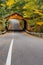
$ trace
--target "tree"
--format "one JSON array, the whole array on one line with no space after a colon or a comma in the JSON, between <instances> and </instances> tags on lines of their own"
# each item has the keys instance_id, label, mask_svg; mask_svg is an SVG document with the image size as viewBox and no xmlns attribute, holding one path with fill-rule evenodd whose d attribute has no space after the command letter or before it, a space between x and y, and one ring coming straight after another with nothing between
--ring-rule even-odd
<instances>
[{"instance_id":1,"label":"tree","mask_svg":"<svg viewBox=\"0 0 43 65\"><path fill-rule=\"evenodd\" d=\"M18 0L17 2L16 0L14 5L13 3L12 10L15 12L17 12L23 15L24 15L24 11L28 10L27 9L26 7L26 9L22 8L28 3L23 0L22 1ZM19 4L18 5L18 3L19 3Z\"/></svg>"}]
</instances>

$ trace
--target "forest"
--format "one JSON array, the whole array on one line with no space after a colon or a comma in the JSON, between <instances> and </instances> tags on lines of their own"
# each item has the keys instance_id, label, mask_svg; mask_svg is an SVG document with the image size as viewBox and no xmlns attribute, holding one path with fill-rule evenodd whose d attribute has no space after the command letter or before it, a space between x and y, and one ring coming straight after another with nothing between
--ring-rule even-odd
<instances>
[{"instance_id":1,"label":"forest","mask_svg":"<svg viewBox=\"0 0 43 65\"><path fill-rule=\"evenodd\" d=\"M27 28L29 31L34 32L41 32L42 34L43 30L43 0L0 0L0 32L4 27L5 29L6 23L5 25L6 20L4 20L5 17L15 12L19 13L20 14L24 17L30 18L29 19L27 22L29 26ZM1 25L1 23L2 21L3 23L3 25ZM3 21L4 21L5 22L3 22Z\"/></svg>"}]
</instances>

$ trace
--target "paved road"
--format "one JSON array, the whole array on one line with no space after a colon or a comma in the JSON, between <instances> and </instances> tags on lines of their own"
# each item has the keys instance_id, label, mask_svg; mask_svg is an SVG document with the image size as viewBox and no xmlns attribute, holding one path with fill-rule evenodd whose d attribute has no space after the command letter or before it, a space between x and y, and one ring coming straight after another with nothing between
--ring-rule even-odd
<instances>
[{"instance_id":1,"label":"paved road","mask_svg":"<svg viewBox=\"0 0 43 65\"><path fill-rule=\"evenodd\" d=\"M25 35L24 33L18 33L18 32L15 32L16 33L12 32L12 33L6 33L6 34L0 36L0 65L43 65L43 39L40 39L41 38L34 37L30 35L27 36L27 35ZM11 55L13 55L11 56ZM7 62L7 61L9 61ZM13 43L13 44L12 43ZM12 44L12 45L11 44ZM9 55L10 54L10 55Z\"/></svg>"},{"instance_id":2,"label":"paved road","mask_svg":"<svg viewBox=\"0 0 43 65\"><path fill-rule=\"evenodd\" d=\"M10 30L22 30L22 27L20 25L20 21L16 19L9 19L9 24L10 22L11 26L9 29Z\"/></svg>"}]
</instances>

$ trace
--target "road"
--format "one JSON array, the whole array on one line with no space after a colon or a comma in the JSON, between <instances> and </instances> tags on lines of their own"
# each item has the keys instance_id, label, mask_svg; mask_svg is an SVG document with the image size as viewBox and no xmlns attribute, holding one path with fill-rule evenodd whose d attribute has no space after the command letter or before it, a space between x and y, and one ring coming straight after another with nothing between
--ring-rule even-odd
<instances>
[{"instance_id":1,"label":"road","mask_svg":"<svg viewBox=\"0 0 43 65\"><path fill-rule=\"evenodd\" d=\"M10 25L8 26L12 25L11 26L10 28L7 29L12 30L22 30L23 29L20 25L20 21L16 19L9 19L9 20Z\"/></svg>"},{"instance_id":2,"label":"road","mask_svg":"<svg viewBox=\"0 0 43 65\"><path fill-rule=\"evenodd\" d=\"M3 35L0 35L0 65L43 65L43 39L32 36L28 34L29 35L23 34L25 33L15 32L10 32Z\"/></svg>"}]
</instances>

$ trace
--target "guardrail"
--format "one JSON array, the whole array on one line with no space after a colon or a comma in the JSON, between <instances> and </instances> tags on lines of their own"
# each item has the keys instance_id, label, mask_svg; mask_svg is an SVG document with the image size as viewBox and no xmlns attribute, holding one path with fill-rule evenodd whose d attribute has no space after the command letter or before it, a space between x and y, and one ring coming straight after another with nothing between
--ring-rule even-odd
<instances>
[{"instance_id":1,"label":"guardrail","mask_svg":"<svg viewBox=\"0 0 43 65\"><path fill-rule=\"evenodd\" d=\"M2 32L0 30L0 35L6 33L6 30Z\"/></svg>"},{"instance_id":2,"label":"guardrail","mask_svg":"<svg viewBox=\"0 0 43 65\"><path fill-rule=\"evenodd\" d=\"M26 32L32 35L43 38L43 33L42 33L30 32L26 30Z\"/></svg>"}]
</instances>

